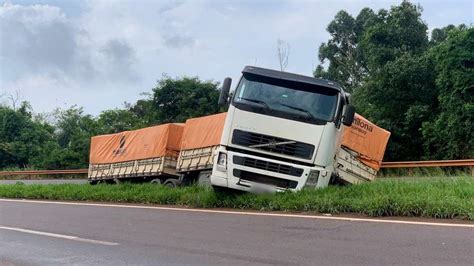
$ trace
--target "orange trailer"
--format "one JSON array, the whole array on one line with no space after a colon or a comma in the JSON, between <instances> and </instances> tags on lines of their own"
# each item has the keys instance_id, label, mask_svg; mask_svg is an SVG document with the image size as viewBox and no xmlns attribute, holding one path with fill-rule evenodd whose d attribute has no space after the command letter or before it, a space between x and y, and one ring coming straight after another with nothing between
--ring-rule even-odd
<instances>
[{"instance_id":1,"label":"orange trailer","mask_svg":"<svg viewBox=\"0 0 474 266\"><path fill-rule=\"evenodd\" d=\"M176 169L180 173L192 175L194 179L204 180L209 178L213 165L215 149L219 146L227 113L218 114L195 118L189 119L185 123L180 152Z\"/></svg>"},{"instance_id":2,"label":"orange trailer","mask_svg":"<svg viewBox=\"0 0 474 266\"><path fill-rule=\"evenodd\" d=\"M165 181L170 177L177 179L176 168L176 164L179 153L184 126L184 124L166 124L156 126L113 134L97 136L91 138L90 154L90 161L88 177L91 182L107 180L113 180L117 182L124 179L156 179L155 182Z\"/></svg>"}]
</instances>

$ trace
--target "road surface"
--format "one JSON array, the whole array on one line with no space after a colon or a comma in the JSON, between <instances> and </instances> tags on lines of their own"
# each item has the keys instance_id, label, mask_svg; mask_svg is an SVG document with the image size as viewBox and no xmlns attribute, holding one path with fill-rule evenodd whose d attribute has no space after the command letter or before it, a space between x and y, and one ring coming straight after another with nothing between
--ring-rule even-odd
<instances>
[{"instance_id":1,"label":"road surface","mask_svg":"<svg viewBox=\"0 0 474 266\"><path fill-rule=\"evenodd\" d=\"M439 225L391 223L360 221L336 220L330 217L312 218L296 217L266 216L249 213L244 214L181 210L175 210L126 205L105 205L93 206L27 201L0 200L0 265L203 265L395 265L472 265L474 258L474 228L472 223L461 225Z\"/></svg>"}]
</instances>

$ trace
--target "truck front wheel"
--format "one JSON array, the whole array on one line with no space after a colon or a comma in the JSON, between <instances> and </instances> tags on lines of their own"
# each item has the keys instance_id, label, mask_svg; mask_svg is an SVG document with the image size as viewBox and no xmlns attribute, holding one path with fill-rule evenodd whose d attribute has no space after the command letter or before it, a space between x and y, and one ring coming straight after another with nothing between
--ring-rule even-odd
<instances>
[{"instance_id":1,"label":"truck front wheel","mask_svg":"<svg viewBox=\"0 0 474 266\"><path fill-rule=\"evenodd\" d=\"M176 188L178 185L178 181L175 179L170 179L172 178L168 179L164 182L164 186L171 188Z\"/></svg>"},{"instance_id":2,"label":"truck front wheel","mask_svg":"<svg viewBox=\"0 0 474 266\"><path fill-rule=\"evenodd\" d=\"M212 185L212 187L215 193L220 194L230 194L231 190L229 188L218 186Z\"/></svg>"}]
</instances>

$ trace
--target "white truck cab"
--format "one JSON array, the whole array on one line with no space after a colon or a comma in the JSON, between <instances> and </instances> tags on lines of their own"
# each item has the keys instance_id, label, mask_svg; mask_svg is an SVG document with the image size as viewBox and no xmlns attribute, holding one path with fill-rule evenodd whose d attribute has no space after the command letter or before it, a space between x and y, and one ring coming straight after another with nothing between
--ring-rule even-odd
<instances>
[{"instance_id":1,"label":"white truck cab","mask_svg":"<svg viewBox=\"0 0 474 266\"><path fill-rule=\"evenodd\" d=\"M272 191L299 190L305 187L327 187L334 172L336 156L339 149L343 125L350 126L354 120L355 108L349 104L348 94L337 84L330 81L284 72L250 66L246 66L242 72L242 76L233 93L230 93L231 78L224 79L219 105L229 105L220 145L217 151L210 179L213 186L248 191Z\"/></svg>"}]
</instances>

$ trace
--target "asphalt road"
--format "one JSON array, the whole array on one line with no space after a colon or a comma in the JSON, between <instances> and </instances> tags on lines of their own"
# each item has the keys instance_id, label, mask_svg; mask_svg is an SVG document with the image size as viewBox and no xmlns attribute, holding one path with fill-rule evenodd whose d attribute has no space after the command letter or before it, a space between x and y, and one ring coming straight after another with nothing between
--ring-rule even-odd
<instances>
[{"instance_id":1,"label":"asphalt road","mask_svg":"<svg viewBox=\"0 0 474 266\"><path fill-rule=\"evenodd\" d=\"M88 182L87 179L36 179L38 180L33 179L29 180L25 179L21 180L0 180L0 184L15 184L18 182L20 182L27 185L30 184L85 184Z\"/></svg>"},{"instance_id":2,"label":"asphalt road","mask_svg":"<svg viewBox=\"0 0 474 266\"><path fill-rule=\"evenodd\" d=\"M11 201L0 200L0 265L191 265L399 265L471 265L474 261L474 228L431 225L424 225L335 220L237 214L126 207L69 205Z\"/></svg>"}]
</instances>

